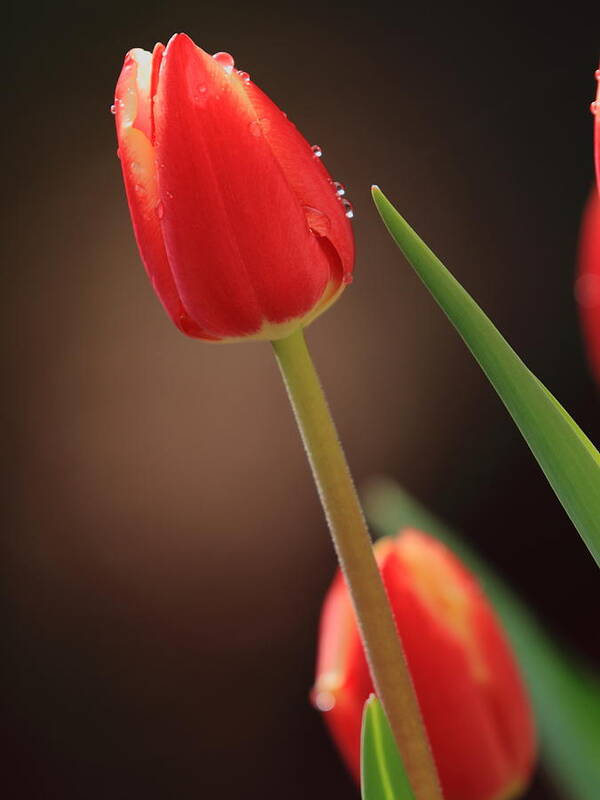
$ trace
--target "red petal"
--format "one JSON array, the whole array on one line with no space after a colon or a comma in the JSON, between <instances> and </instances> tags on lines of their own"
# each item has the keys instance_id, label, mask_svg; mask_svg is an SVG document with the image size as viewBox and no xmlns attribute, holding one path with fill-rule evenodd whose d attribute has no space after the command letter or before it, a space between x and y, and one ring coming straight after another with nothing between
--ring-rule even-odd
<instances>
[{"instance_id":1,"label":"red petal","mask_svg":"<svg viewBox=\"0 0 600 800\"><path fill-rule=\"evenodd\" d=\"M356 779L360 780L360 734L364 701L373 689L367 663L365 659L352 605L342 574L339 570L325 600L320 624L318 657L315 683L311 696L314 706L323 713L334 740Z\"/></svg>"},{"instance_id":2,"label":"red petal","mask_svg":"<svg viewBox=\"0 0 600 800\"><path fill-rule=\"evenodd\" d=\"M525 783L531 771L534 753L534 741L531 712L512 654L496 620L477 584L456 558L439 542L415 531L407 531L394 540L394 549L380 564L398 625L447 800L485 800L498 797Z\"/></svg>"},{"instance_id":3,"label":"red petal","mask_svg":"<svg viewBox=\"0 0 600 800\"><path fill-rule=\"evenodd\" d=\"M276 324L305 315L318 304L331 279L331 266L315 235L310 232L304 212L282 172L246 94L244 84L236 74L228 75L220 64L193 44L187 36L180 34L170 40L161 66L154 112L160 191L163 208L162 229L176 284L183 302L200 326L222 337L239 337L257 332L265 322Z\"/></svg>"},{"instance_id":4,"label":"red petal","mask_svg":"<svg viewBox=\"0 0 600 800\"><path fill-rule=\"evenodd\" d=\"M137 243L147 272L155 289L168 313L179 328L189 335L211 339L188 315L182 304L174 282L166 252L157 211L159 202L154 153L151 142L152 117L150 92L152 64L160 60L163 46L158 44L154 56L142 49L134 49L127 54L116 88L115 99L116 124L120 158L128 202Z\"/></svg>"},{"instance_id":5,"label":"red petal","mask_svg":"<svg viewBox=\"0 0 600 800\"><path fill-rule=\"evenodd\" d=\"M600 68L596 71L597 89L596 97L593 106L595 120L594 121L594 137L596 180L596 181L599 194L600 192Z\"/></svg>"},{"instance_id":6,"label":"red petal","mask_svg":"<svg viewBox=\"0 0 600 800\"><path fill-rule=\"evenodd\" d=\"M309 143L282 111L274 104L272 100L253 83L248 83L247 94L259 119L268 121L265 136L282 170L294 193L302 205L319 210L329 221L327 231L324 235L332 244L339 256L346 279L351 276L354 262L354 239L351 225L346 214L346 209L337 193L331 177L320 158L316 157Z\"/></svg>"}]
</instances>

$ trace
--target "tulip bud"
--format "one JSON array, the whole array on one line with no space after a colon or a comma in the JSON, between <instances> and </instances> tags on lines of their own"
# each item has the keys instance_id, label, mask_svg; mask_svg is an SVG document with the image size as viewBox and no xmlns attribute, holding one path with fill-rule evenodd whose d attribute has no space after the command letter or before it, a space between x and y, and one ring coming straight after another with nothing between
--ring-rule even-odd
<instances>
[{"instance_id":1,"label":"tulip bud","mask_svg":"<svg viewBox=\"0 0 600 800\"><path fill-rule=\"evenodd\" d=\"M339 183L334 183L319 159L320 151L312 148L286 116L245 74L234 69L233 58L224 52L211 57L183 34L176 34L165 47L158 43L152 54L137 48L127 54L116 88L114 108L121 163L129 207L140 253L157 294L176 325L187 335L207 340L278 339L307 324L326 309L351 280L354 252L350 206Z\"/></svg>"},{"instance_id":2,"label":"tulip bud","mask_svg":"<svg viewBox=\"0 0 600 800\"><path fill-rule=\"evenodd\" d=\"M445 800L508 800L518 796L528 781L534 760L535 738L529 702L513 656L499 622L475 580L453 554L437 540L411 529L395 537L378 540L375 553L399 630L441 782ZM349 596L342 574L338 572L325 600L321 622L316 680L311 699L323 713L331 734L353 774L360 777L360 731L363 706L373 688Z\"/></svg>"}]
</instances>

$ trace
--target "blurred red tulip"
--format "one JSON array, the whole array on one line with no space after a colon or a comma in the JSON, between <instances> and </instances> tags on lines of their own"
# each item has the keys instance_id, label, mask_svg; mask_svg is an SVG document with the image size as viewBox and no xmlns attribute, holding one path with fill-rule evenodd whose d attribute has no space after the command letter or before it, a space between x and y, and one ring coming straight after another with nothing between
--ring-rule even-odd
<instances>
[{"instance_id":1,"label":"blurred red tulip","mask_svg":"<svg viewBox=\"0 0 600 800\"><path fill-rule=\"evenodd\" d=\"M594 137L595 159L595 165L597 186L600 193L600 68L596 70L595 75L597 86L596 97L591 106L591 110L594 116Z\"/></svg>"},{"instance_id":2,"label":"blurred red tulip","mask_svg":"<svg viewBox=\"0 0 600 800\"><path fill-rule=\"evenodd\" d=\"M534 763L535 739L531 708L512 653L499 622L474 578L439 541L416 531L408 530L394 538L381 539L374 548L404 647L446 800L508 800L519 795L527 783ZM321 622L316 681L312 696L315 706L322 711L332 735L354 776L359 777L361 720L364 702L373 689L348 592L339 571L325 600Z\"/></svg>"},{"instance_id":3,"label":"blurred red tulip","mask_svg":"<svg viewBox=\"0 0 600 800\"><path fill-rule=\"evenodd\" d=\"M578 266L578 275L575 287L576 298L579 304L585 342L590 364L597 379L600 384L600 201L598 192L594 189L591 193L584 213L580 232Z\"/></svg>"},{"instance_id":4,"label":"blurred red tulip","mask_svg":"<svg viewBox=\"0 0 600 800\"><path fill-rule=\"evenodd\" d=\"M212 57L196 46L188 36L177 33L165 47L158 43L152 54L138 48L128 52L117 84L114 107L120 156L129 207L139 249L156 292L176 325L188 335L208 340L276 339L311 321L335 300L352 276L354 246L349 217L353 214L340 183L333 182L320 160L320 148L312 148L280 109L250 81L248 74L235 70L232 56L222 52Z\"/></svg>"},{"instance_id":5,"label":"blurred red tulip","mask_svg":"<svg viewBox=\"0 0 600 800\"><path fill-rule=\"evenodd\" d=\"M578 275L575 288L576 297L579 304L585 342L591 367L600 384L600 199L600 69L596 71L597 93L596 98L591 107L594 118L594 142L596 177L596 189L592 191L584 212L580 233L578 264Z\"/></svg>"}]
</instances>

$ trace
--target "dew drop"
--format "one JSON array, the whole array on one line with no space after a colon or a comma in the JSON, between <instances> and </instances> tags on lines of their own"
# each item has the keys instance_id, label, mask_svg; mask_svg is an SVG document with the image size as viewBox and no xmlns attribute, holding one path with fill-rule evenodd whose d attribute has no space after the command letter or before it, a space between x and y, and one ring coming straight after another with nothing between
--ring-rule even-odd
<instances>
[{"instance_id":1,"label":"dew drop","mask_svg":"<svg viewBox=\"0 0 600 800\"><path fill-rule=\"evenodd\" d=\"M173 199L174 196L172 192L168 191L166 191L166 195L168 199Z\"/></svg>"},{"instance_id":2,"label":"dew drop","mask_svg":"<svg viewBox=\"0 0 600 800\"><path fill-rule=\"evenodd\" d=\"M250 83L250 74L244 71L238 70L237 73L241 80L246 84Z\"/></svg>"},{"instance_id":3,"label":"dew drop","mask_svg":"<svg viewBox=\"0 0 600 800\"><path fill-rule=\"evenodd\" d=\"M116 114L116 105L113 103L110 107L110 113L114 115Z\"/></svg>"},{"instance_id":4,"label":"dew drop","mask_svg":"<svg viewBox=\"0 0 600 800\"><path fill-rule=\"evenodd\" d=\"M156 208L158 218L161 219L164 217L164 207L162 202L159 202Z\"/></svg>"},{"instance_id":5,"label":"dew drop","mask_svg":"<svg viewBox=\"0 0 600 800\"><path fill-rule=\"evenodd\" d=\"M595 78L596 80L600 80L600 69L597 69L595 72Z\"/></svg>"},{"instance_id":6,"label":"dew drop","mask_svg":"<svg viewBox=\"0 0 600 800\"><path fill-rule=\"evenodd\" d=\"M333 186L335 190L337 196L340 197L344 196L346 194L346 190L345 186L341 183L337 181L333 181Z\"/></svg>"},{"instance_id":7,"label":"dew drop","mask_svg":"<svg viewBox=\"0 0 600 800\"><path fill-rule=\"evenodd\" d=\"M314 233L320 236L326 236L329 234L331 227L331 222L328 216L318 209L308 206L303 206L303 210L305 214L309 229Z\"/></svg>"},{"instance_id":8,"label":"dew drop","mask_svg":"<svg viewBox=\"0 0 600 800\"><path fill-rule=\"evenodd\" d=\"M313 145L311 148L313 155L317 158L321 158L322 154L322 148L318 145Z\"/></svg>"},{"instance_id":9,"label":"dew drop","mask_svg":"<svg viewBox=\"0 0 600 800\"><path fill-rule=\"evenodd\" d=\"M269 119L265 118L259 118L261 119L253 120L249 125L249 129L253 136L259 137L267 133L270 129L271 125Z\"/></svg>"},{"instance_id":10,"label":"dew drop","mask_svg":"<svg viewBox=\"0 0 600 800\"><path fill-rule=\"evenodd\" d=\"M117 148L116 153L116 154L119 159L120 160L122 156L120 148Z\"/></svg>"},{"instance_id":11,"label":"dew drop","mask_svg":"<svg viewBox=\"0 0 600 800\"><path fill-rule=\"evenodd\" d=\"M325 691L318 691L314 697L314 703L317 709L322 712L327 712L332 710L336 705L335 696L331 692Z\"/></svg>"},{"instance_id":12,"label":"dew drop","mask_svg":"<svg viewBox=\"0 0 600 800\"><path fill-rule=\"evenodd\" d=\"M353 281L353 276L351 272L348 272L344 273L342 278L342 282L344 285L348 285L352 283Z\"/></svg>"},{"instance_id":13,"label":"dew drop","mask_svg":"<svg viewBox=\"0 0 600 800\"><path fill-rule=\"evenodd\" d=\"M198 105L202 107L206 106L207 98L207 87L203 85L199 85L196 90L193 96L194 102Z\"/></svg>"},{"instance_id":14,"label":"dew drop","mask_svg":"<svg viewBox=\"0 0 600 800\"><path fill-rule=\"evenodd\" d=\"M227 74L231 74L233 70L234 66L234 59L232 55L226 52L218 52L213 55L214 60L221 65Z\"/></svg>"},{"instance_id":15,"label":"dew drop","mask_svg":"<svg viewBox=\"0 0 600 800\"><path fill-rule=\"evenodd\" d=\"M184 314L179 314L179 323L181 330L185 333L189 335L194 335L196 330L188 317Z\"/></svg>"},{"instance_id":16,"label":"dew drop","mask_svg":"<svg viewBox=\"0 0 600 800\"><path fill-rule=\"evenodd\" d=\"M345 216L351 220L354 216L354 210L352 205L350 201L345 198L340 198L345 212Z\"/></svg>"},{"instance_id":17,"label":"dew drop","mask_svg":"<svg viewBox=\"0 0 600 800\"><path fill-rule=\"evenodd\" d=\"M593 101L590 105L590 110L593 115L596 115L598 109L598 105L597 101Z\"/></svg>"}]
</instances>

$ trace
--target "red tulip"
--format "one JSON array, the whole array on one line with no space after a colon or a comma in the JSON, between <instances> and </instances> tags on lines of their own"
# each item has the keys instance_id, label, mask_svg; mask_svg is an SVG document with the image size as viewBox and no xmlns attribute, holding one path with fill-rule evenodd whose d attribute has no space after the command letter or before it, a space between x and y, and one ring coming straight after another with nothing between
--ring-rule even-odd
<instances>
[{"instance_id":1,"label":"red tulip","mask_svg":"<svg viewBox=\"0 0 600 800\"><path fill-rule=\"evenodd\" d=\"M597 84L596 98L591 105L591 110L594 116L594 141L596 178L598 190L600 191L600 68L595 71L595 76Z\"/></svg>"},{"instance_id":2,"label":"red tulip","mask_svg":"<svg viewBox=\"0 0 600 800\"><path fill-rule=\"evenodd\" d=\"M138 48L128 52L117 84L114 107L121 163L133 225L141 255L156 292L176 325L185 333L205 340L276 339L311 321L337 298L353 272L354 243L350 224L351 206L342 196L344 187L333 181L319 159L320 150L311 147L282 111L242 72L235 70L229 54L208 55L183 34L176 34L165 47L158 43L152 54Z\"/></svg>"},{"instance_id":3,"label":"red tulip","mask_svg":"<svg viewBox=\"0 0 600 800\"><path fill-rule=\"evenodd\" d=\"M581 225L579 248L579 267L575 290L580 309L580 313L589 361L599 383L600 383L600 199L595 188L590 195Z\"/></svg>"},{"instance_id":4,"label":"red tulip","mask_svg":"<svg viewBox=\"0 0 600 800\"><path fill-rule=\"evenodd\" d=\"M518 795L528 781L534 760L535 740L530 706L519 672L501 626L474 578L440 542L417 531L407 530L397 537L382 539L375 546L375 553L403 643L446 800L508 800ZM325 600L321 622L316 681L312 697L317 708L322 711L332 735L353 774L359 778L360 734L363 705L373 689L348 592L339 571Z\"/></svg>"},{"instance_id":5,"label":"red tulip","mask_svg":"<svg viewBox=\"0 0 600 800\"><path fill-rule=\"evenodd\" d=\"M578 262L579 266L575 292L579 303L582 323L590 364L600 384L600 198L600 69L596 71L597 87L596 99L592 104L591 109L594 116L594 137L596 180L596 190L592 191L586 207L581 225Z\"/></svg>"}]
</instances>

